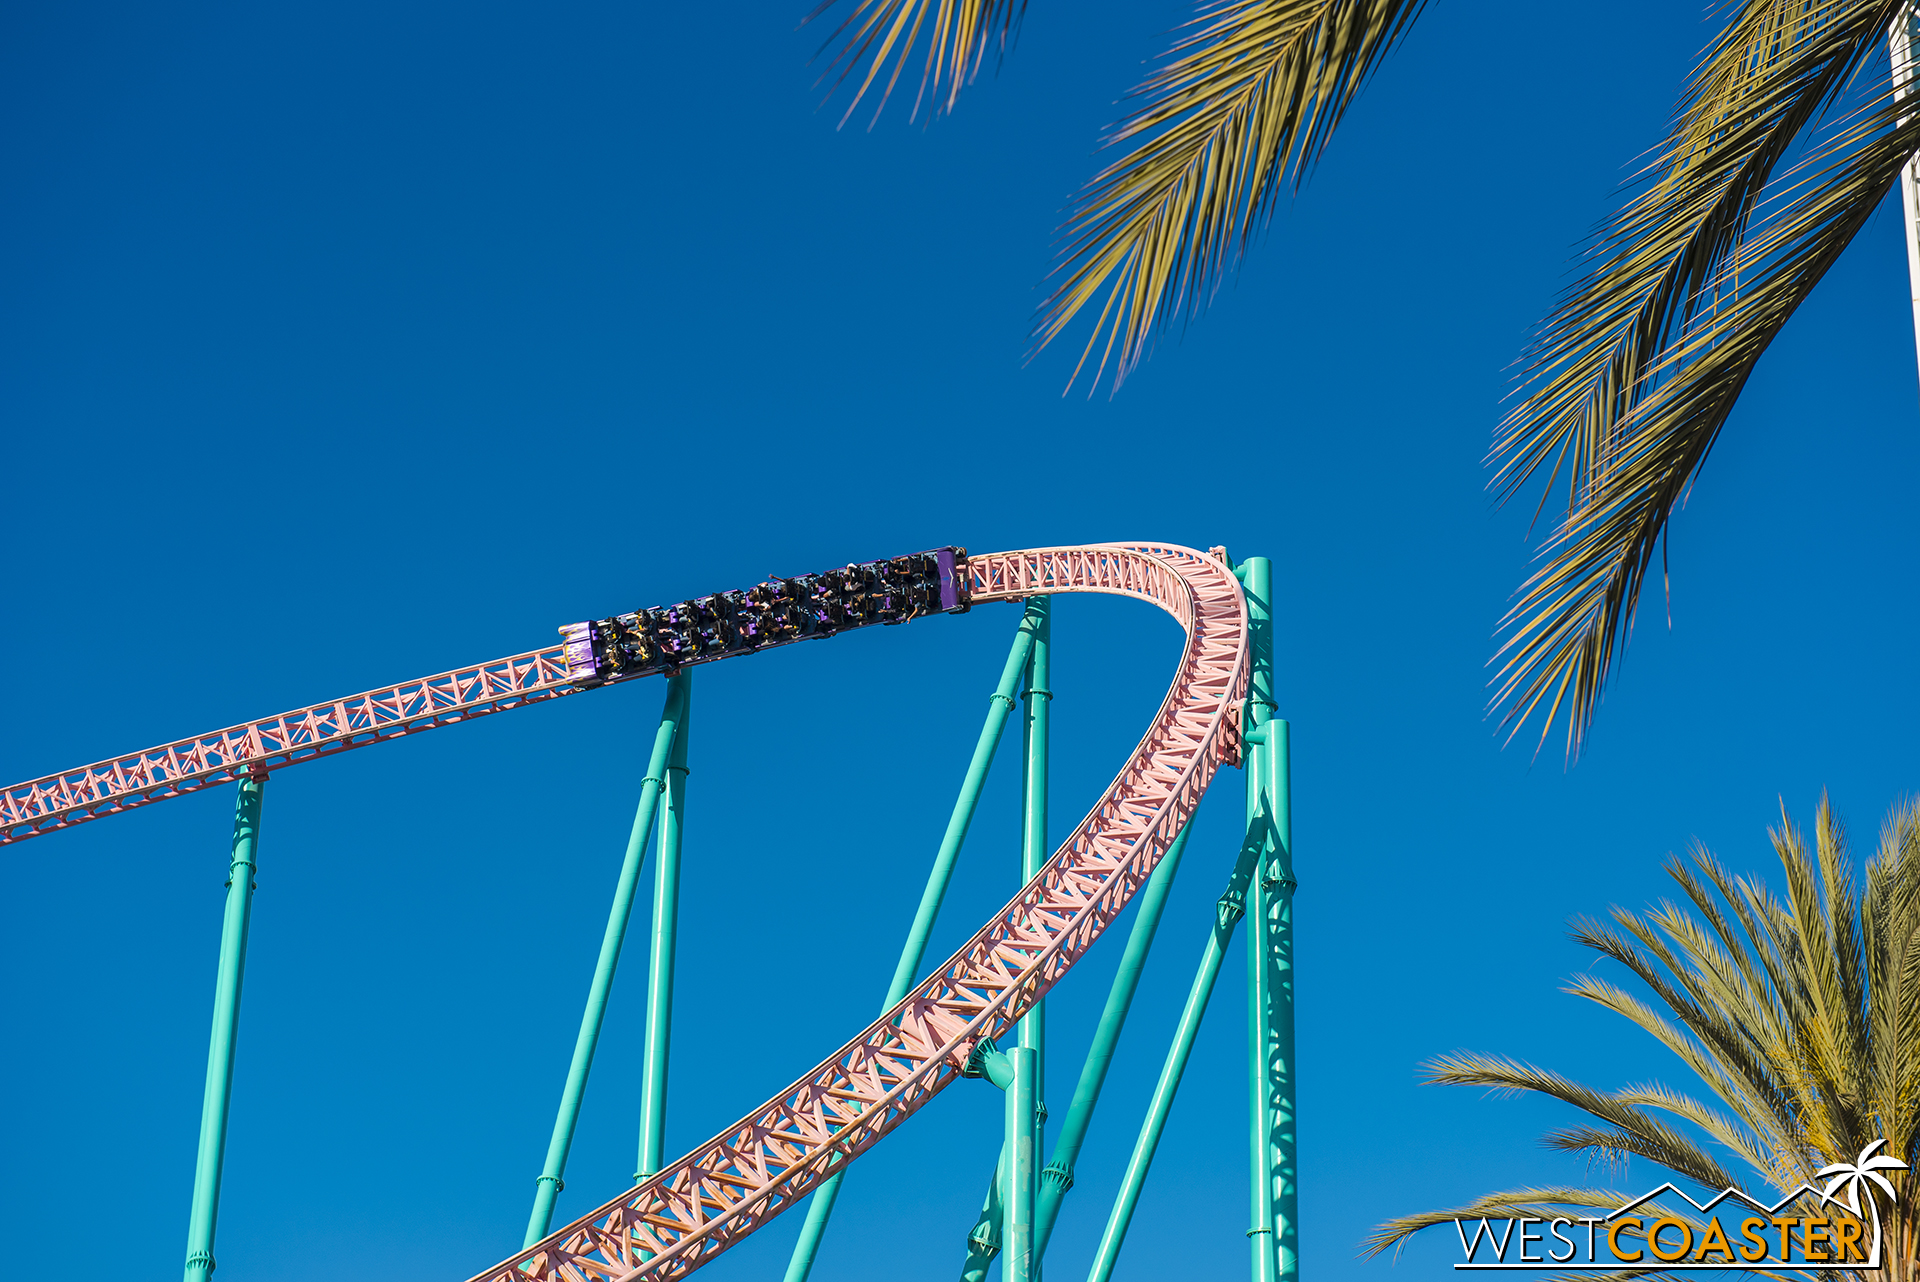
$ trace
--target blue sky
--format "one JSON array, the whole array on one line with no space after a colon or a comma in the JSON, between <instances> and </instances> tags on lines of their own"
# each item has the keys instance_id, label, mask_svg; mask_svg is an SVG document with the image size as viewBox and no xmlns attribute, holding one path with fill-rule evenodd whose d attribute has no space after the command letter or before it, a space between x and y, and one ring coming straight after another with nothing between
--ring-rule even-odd
<instances>
[{"instance_id":1,"label":"blue sky","mask_svg":"<svg viewBox=\"0 0 1920 1282\"><path fill-rule=\"evenodd\" d=\"M1168 338L1119 397L1063 395L1071 353L1019 359L1058 213L1120 97L1187 11L1181 4L1035 3L1015 55L928 129L894 111L869 133L820 108L802 6L211 5L10 7L0 18L0 397L13 479L0 519L13 560L0 643L12 671L0 774L16 780L285 708L548 643L559 623L899 550L1156 538L1274 558L1282 713L1295 724L1304 1266L1315 1280L1430 1275L1446 1244L1416 1243L1397 1266L1355 1258L1361 1235L1384 1216L1588 1172L1534 1142L1563 1112L1416 1084L1420 1060L1459 1047L1516 1054L1610 1087L1679 1070L1640 1035L1556 990L1590 960L1565 938L1568 918L1663 895L1662 857L1698 838L1740 870L1770 870L1764 827L1830 789L1865 849L1888 806L1912 786L1916 372L1895 210L1884 210L1767 357L1673 531L1671 624L1653 600L1579 767L1502 746L1482 714L1490 629L1527 564L1526 513L1490 509L1480 463L1519 349L1710 33L1697 5L1622 3L1601 23L1580 7L1458 0L1435 6L1353 111L1320 168L1202 320ZM303 767L269 784L219 1245L222 1278L462 1278L519 1245L661 694L643 682ZM1017 616L1002 607L704 670L698 677L669 1147L680 1152L778 1089L873 1015ZM62 1242L131 1276L169 1275L183 1253L232 794L221 789L6 850L4 1228L37 1259ZM959 1084L853 1170L816 1278L951 1278L998 1145L998 1092ZM1245 1265L1243 974L1237 955L1222 980L1118 1276L1230 1276ZM1238 779L1204 810L1048 1262L1064 1278L1085 1269L1233 852ZM1056 621L1056 836L1111 776L1161 696L1178 629L1129 602L1068 600ZM628 952L559 1210L574 1215L624 1187L633 1163L645 955ZM1013 891L1016 775L1003 757L933 944L942 956ZM1107 941L1056 991L1051 1101L1060 1110L1121 945ZM777 1277L799 1223L787 1216L711 1267L714 1280Z\"/></svg>"}]
</instances>

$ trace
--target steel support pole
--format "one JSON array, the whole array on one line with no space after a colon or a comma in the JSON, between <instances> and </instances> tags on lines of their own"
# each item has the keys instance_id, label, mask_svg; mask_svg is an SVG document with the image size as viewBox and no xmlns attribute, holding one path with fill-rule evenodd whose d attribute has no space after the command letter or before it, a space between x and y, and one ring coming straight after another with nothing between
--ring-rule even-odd
<instances>
[{"instance_id":1,"label":"steel support pole","mask_svg":"<svg viewBox=\"0 0 1920 1282\"><path fill-rule=\"evenodd\" d=\"M1020 685L1031 648L1045 615L1029 607L1022 619L998 685L989 699L989 709L941 844L889 988L888 1009L912 990L959 852L966 837L1000 739Z\"/></svg>"},{"instance_id":2,"label":"steel support pole","mask_svg":"<svg viewBox=\"0 0 1920 1282\"><path fill-rule=\"evenodd\" d=\"M256 774L240 781L230 853L230 863L216 982L216 989L184 1273L185 1282L205 1282L215 1269L214 1247L238 1027L263 798L264 774Z\"/></svg>"},{"instance_id":3,"label":"steel support pole","mask_svg":"<svg viewBox=\"0 0 1920 1282\"><path fill-rule=\"evenodd\" d=\"M1033 880L1052 853L1048 840L1048 782L1050 727L1050 596L1029 597L1026 608L1039 619L1027 666L1024 691L1021 880L1023 886ZM962 1282L980 1282L1000 1248L1000 1225L1003 1215L1001 1192L1006 1176L1006 1154L1003 1148L979 1216L968 1236L968 1256L962 1272ZM1040 1094L1044 1097L1045 1055L1045 999L1041 1000L1020 1020L1017 1029L1017 1044L1034 1049ZM1047 1111L1043 1101L1038 1112L1042 1144Z\"/></svg>"},{"instance_id":4,"label":"steel support pole","mask_svg":"<svg viewBox=\"0 0 1920 1282\"><path fill-rule=\"evenodd\" d=\"M1037 1054L1032 1047L1018 1046L1009 1052L1014 1077L1006 1092L1007 1187L1002 1197L1007 1210L1003 1231L1005 1246L1003 1282L1033 1282L1039 1272L1034 1246L1039 1104Z\"/></svg>"},{"instance_id":5,"label":"steel support pole","mask_svg":"<svg viewBox=\"0 0 1920 1282\"><path fill-rule=\"evenodd\" d=\"M1249 1114L1251 1226L1248 1231L1252 1282L1278 1282L1276 1159L1273 1144L1276 1098L1274 1044L1277 1009L1283 1002L1280 971L1274 956L1277 908L1273 862L1276 849L1269 782L1269 749L1260 730L1270 722L1274 712L1270 561L1255 556L1240 566L1248 612L1252 663L1244 724L1248 726L1245 767L1247 841L1260 849L1259 871L1250 888L1247 936L1248 982Z\"/></svg>"},{"instance_id":6,"label":"steel support pole","mask_svg":"<svg viewBox=\"0 0 1920 1282\"><path fill-rule=\"evenodd\" d=\"M1001 1248L1001 1223L1004 1215L1003 1192L1006 1180L1007 1150L1004 1141L997 1157L995 1170L981 1211L967 1239L967 1255L961 1272L961 1282L983 1282Z\"/></svg>"},{"instance_id":7,"label":"steel support pole","mask_svg":"<svg viewBox=\"0 0 1920 1282\"><path fill-rule=\"evenodd\" d=\"M1050 685L1050 598L1043 595L1029 599L1027 609L1038 620L1026 670L1025 709L1023 733L1022 886L1033 881L1052 853L1048 841L1048 788L1051 690ZM1043 998L1019 1021L1018 1044L1035 1051L1036 1090L1045 1098L1045 1002Z\"/></svg>"},{"instance_id":8,"label":"steel support pole","mask_svg":"<svg viewBox=\"0 0 1920 1282\"><path fill-rule=\"evenodd\" d=\"M1252 1253L1251 1276L1254 1282L1276 1282L1277 1260L1275 1224L1276 1202L1273 1186L1272 1133L1274 1118L1270 1069L1273 1011L1271 894L1266 884L1267 858L1263 850L1260 871L1251 888L1246 939L1248 962L1248 1029L1250 1110L1249 1127L1251 1174L1251 1227L1247 1233ZM1258 776L1250 769L1250 783Z\"/></svg>"},{"instance_id":9,"label":"steel support pole","mask_svg":"<svg viewBox=\"0 0 1920 1282\"><path fill-rule=\"evenodd\" d=\"M1293 898L1296 885L1291 854L1290 725L1276 718L1268 723L1265 761L1269 794L1272 799L1273 850L1267 868L1271 925L1268 932L1272 1005L1268 1069L1272 1092L1269 1120L1272 1189L1275 1197L1277 1271L1280 1282L1297 1282L1299 1251L1297 1108L1297 1068L1295 1041Z\"/></svg>"},{"instance_id":10,"label":"steel support pole","mask_svg":"<svg viewBox=\"0 0 1920 1282\"><path fill-rule=\"evenodd\" d=\"M1003 1138L992 1181L979 1218L969 1238L969 1253L962 1277L964 1282L978 1282L985 1277L993 1260L1000 1252L1004 1227L1010 1146ZM1009 1090L1013 1082L1012 1060L989 1039L976 1043L961 1076L985 1078L998 1089Z\"/></svg>"},{"instance_id":11,"label":"steel support pole","mask_svg":"<svg viewBox=\"0 0 1920 1282\"><path fill-rule=\"evenodd\" d=\"M692 705L691 672L683 670L668 680L681 685L682 715L669 758L664 809L660 815L649 961L644 1054L642 1072L639 1162L635 1177L636 1183L659 1171L664 1161L664 1140L673 999L678 897Z\"/></svg>"},{"instance_id":12,"label":"steel support pole","mask_svg":"<svg viewBox=\"0 0 1920 1282\"><path fill-rule=\"evenodd\" d=\"M1153 1159L1232 935L1245 910L1249 884L1258 871L1262 849L1258 841L1246 840L1227 886L1216 905L1216 917L1149 1106L1089 1273L1089 1282L1106 1282L1110 1278Z\"/></svg>"},{"instance_id":13,"label":"steel support pole","mask_svg":"<svg viewBox=\"0 0 1920 1282\"><path fill-rule=\"evenodd\" d=\"M1144 888L1124 952L1082 1068L1070 1106L1046 1166L1041 1172L1036 1204L1034 1254L1037 1266L1042 1262L1064 1198L1074 1184L1074 1169L1108 1072L1191 829L1190 824L1182 828ZM1000 1247L999 1224L1002 1213L1000 1190L1004 1180L1006 1154L1003 1148L984 1207L968 1240L968 1252L960 1282L983 1282Z\"/></svg>"},{"instance_id":14,"label":"steel support pole","mask_svg":"<svg viewBox=\"0 0 1920 1282\"><path fill-rule=\"evenodd\" d=\"M631 911L646 844L664 782L668 760L685 707L686 687L670 681L622 866L542 1174L537 1178L535 1198L523 1244L530 1247L548 1234L557 1193L564 1187L563 1177L579 1111Z\"/></svg>"},{"instance_id":15,"label":"steel support pole","mask_svg":"<svg viewBox=\"0 0 1920 1282\"><path fill-rule=\"evenodd\" d=\"M933 927L985 783L999 741L1018 694L1032 646L1044 618L1044 609L1036 611L1030 603L1021 621L999 682L989 700L989 709L963 783L880 1012L884 1014L912 990ZM844 1174L838 1173L823 1181L810 1197L807 1215L784 1276L784 1282L805 1282L814 1262Z\"/></svg>"},{"instance_id":16,"label":"steel support pole","mask_svg":"<svg viewBox=\"0 0 1920 1282\"><path fill-rule=\"evenodd\" d=\"M1125 950L1082 1069L1071 1104L1042 1175L1036 1211L1035 1257L1042 1260L1065 1195L1073 1186L1075 1165L1096 1107L1174 879L1192 829L1189 822L1176 837L1144 888Z\"/></svg>"}]
</instances>

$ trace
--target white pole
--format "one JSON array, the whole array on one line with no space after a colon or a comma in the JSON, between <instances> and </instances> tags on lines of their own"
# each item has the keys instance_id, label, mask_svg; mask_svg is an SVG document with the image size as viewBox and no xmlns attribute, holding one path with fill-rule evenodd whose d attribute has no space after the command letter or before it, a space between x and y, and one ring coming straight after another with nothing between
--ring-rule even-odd
<instances>
[{"instance_id":1,"label":"white pole","mask_svg":"<svg viewBox=\"0 0 1920 1282\"><path fill-rule=\"evenodd\" d=\"M1920 153L1902 168L1901 179L1904 236L1909 272L1910 295L1915 317L1916 353L1920 360ZM1920 12L1908 3L1902 9L1888 31L1893 83L1896 101L1904 101L1920 92L1915 83L1915 47L1920 41ZM1902 127L1913 117L1904 113L1898 122Z\"/></svg>"}]
</instances>

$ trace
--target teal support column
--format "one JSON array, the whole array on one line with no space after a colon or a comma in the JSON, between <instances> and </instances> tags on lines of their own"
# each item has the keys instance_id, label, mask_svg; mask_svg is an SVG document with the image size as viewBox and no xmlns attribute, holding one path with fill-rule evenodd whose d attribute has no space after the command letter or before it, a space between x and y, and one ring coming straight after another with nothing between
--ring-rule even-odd
<instances>
[{"instance_id":1,"label":"teal support column","mask_svg":"<svg viewBox=\"0 0 1920 1282\"><path fill-rule=\"evenodd\" d=\"M543 1170L536 1183L536 1194L523 1244L530 1247L547 1235L577 1122L579 1110L630 915L648 835L662 791L669 757L685 707L686 687L670 681L635 816Z\"/></svg>"},{"instance_id":2,"label":"teal support column","mask_svg":"<svg viewBox=\"0 0 1920 1282\"><path fill-rule=\"evenodd\" d=\"M664 1160L664 1142L674 980L678 895L691 719L692 673L684 670L668 680L681 686L682 713L667 767L666 806L660 817L650 952L641 1097L641 1131L636 1182L659 1172Z\"/></svg>"},{"instance_id":3,"label":"teal support column","mask_svg":"<svg viewBox=\"0 0 1920 1282\"><path fill-rule=\"evenodd\" d=\"M1253 881L1247 931L1249 1023L1250 1156L1251 1226L1248 1231L1252 1257L1251 1276L1254 1282L1276 1282L1275 1211L1271 1144L1273 1120L1272 1084L1269 1073L1273 1009L1271 895L1265 880L1269 862L1263 849L1259 875ZM1250 783L1254 782L1255 771L1249 769Z\"/></svg>"},{"instance_id":4,"label":"teal support column","mask_svg":"<svg viewBox=\"0 0 1920 1282\"><path fill-rule=\"evenodd\" d=\"M1170 891L1191 831L1190 823L1180 831L1143 889L1127 944L1080 1075L1071 1104L1041 1177L1036 1210L1035 1259L1043 1258L1065 1194L1073 1185L1075 1164L1089 1127Z\"/></svg>"},{"instance_id":5,"label":"teal support column","mask_svg":"<svg viewBox=\"0 0 1920 1282\"><path fill-rule=\"evenodd\" d=\"M986 1079L1005 1093L1005 1136L990 1205L995 1209L995 1236L1006 1243L1003 1282L1031 1282L1039 1276L1039 1259L1034 1247L1037 1197L1038 1128L1041 1112L1034 1069L1036 1056L1031 1048L1017 1047L1003 1053L989 1038L975 1045L961 1076Z\"/></svg>"},{"instance_id":6,"label":"teal support column","mask_svg":"<svg viewBox=\"0 0 1920 1282\"><path fill-rule=\"evenodd\" d=\"M1290 928L1290 891L1283 893L1279 876L1278 799L1274 785L1275 739L1285 735L1272 729L1275 709L1270 561L1254 556L1239 567L1248 609L1252 663L1246 711L1246 817L1248 842L1259 849L1259 870L1249 889L1247 944L1248 970L1250 1223L1249 1234L1252 1282L1280 1282L1280 1201L1289 1178L1283 1175L1276 1128L1282 1112L1291 1117L1291 1046L1282 1060L1278 1041L1292 1020L1290 940L1282 957L1282 937Z\"/></svg>"},{"instance_id":7,"label":"teal support column","mask_svg":"<svg viewBox=\"0 0 1920 1282\"><path fill-rule=\"evenodd\" d=\"M1043 1260L1064 1197L1074 1184L1074 1170L1165 906L1166 899L1184 853L1191 825L1182 828L1142 891L1132 928L1060 1133L1040 1177L1036 1203L1034 1253L1036 1265ZM968 1240L968 1251L960 1282L982 1282L1000 1248L999 1223L1002 1215L1000 1188L1004 1182L1005 1154L1003 1149L985 1205Z\"/></svg>"},{"instance_id":8,"label":"teal support column","mask_svg":"<svg viewBox=\"0 0 1920 1282\"><path fill-rule=\"evenodd\" d=\"M184 1274L185 1282L206 1282L215 1269L214 1247L250 917L265 774L256 774L240 781L230 853L230 863L216 982L216 990Z\"/></svg>"},{"instance_id":9,"label":"teal support column","mask_svg":"<svg viewBox=\"0 0 1920 1282\"><path fill-rule=\"evenodd\" d=\"M1028 612L1037 622L1026 671L1023 749L1022 886L1032 881L1052 854L1048 839L1048 788L1051 690L1050 685L1050 597L1038 596L1028 600ZM1018 1044L1035 1051L1036 1090L1045 1098L1045 1000L1036 1003L1019 1023Z\"/></svg>"},{"instance_id":10,"label":"teal support column","mask_svg":"<svg viewBox=\"0 0 1920 1282\"><path fill-rule=\"evenodd\" d=\"M1006 1181L1007 1148L1003 1143L981 1212L967 1238L967 1254L961 1274L961 1282L983 1282L1001 1248L1001 1226L1004 1214L1003 1191Z\"/></svg>"},{"instance_id":11,"label":"teal support column","mask_svg":"<svg viewBox=\"0 0 1920 1282\"><path fill-rule=\"evenodd\" d=\"M1002 1198L1006 1209L1003 1233L1005 1255L1003 1267L1003 1282L1033 1282L1038 1272L1034 1243L1039 1108L1037 1054L1032 1047L1018 1046L1008 1053L1014 1077L1006 1092L1007 1186Z\"/></svg>"},{"instance_id":12,"label":"teal support column","mask_svg":"<svg viewBox=\"0 0 1920 1282\"><path fill-rule=\"evenodd\" d=\"M1272 799L1273 852L1268 865L1271 921L1269 944L1273 978L1270 989L1274 1001L1270 1033L1269 1079L1273 1089L1270 1119L1272 1175L1277 1202L1276 1211L1277 1272L1281 1282L1298 1282L1299 1260L1297 1085L1295 1038L1293 897L1297 886L1292 861L1290 726L1285 720L1269 721L1266 761L1269 793Z\"/></svg>"},{"instance_id":13,"label":"teal support column","mask_svg":"<svg viewBox=\"0 0 1920 1282\"><path fill-rule=\"evenodd\" d=\"M989 700L988 713L890 985L881 1009L882 1015L912 991L932 930L1008 717L1013 709L1032 647L1044 618L1044 607L1037 612L1030 603L1021 621L1001 678ZM784 1282L805 1282L811 1270L844 1174L837 1173L821 1183L809 1199L808 1212L784 1277Z\"/></svg>"},{"instance_id":14,"label":"teal support column","mask_svg":"<svg viewBox=\"0 0 1920 1282\"><path fill-rule=\"evenodd\" d=\"M1167 1120L1223 960L1237 924L1245 912L1248 887L1259 870L1261 844L1248 839L1244 844L1226 889L1216 904L1216 917L1138 1137L1090 1270L1088 1282L1106 1282L1110 1278Z\"/></svg>"},{"instance_id":15,"label":"teal support column","mask_svg":"<svg viewBox=\"0 0 1920 1282\"><path fill-rule=\"evenodd\" d=\"M886 1005L888 1009L912 990L957 857L964 842L1025 669L1026 662L1044 615L1029 607L1020 624L1000 680L989 700L989 711L978 740L890 986Z\"/></svg>"},{"instance_id":16,"label":"teal support column","mask_svg":"<svg viewBox=\"0 0 1920 1282\"><path fill-rule=\"evenodd\" d=\"M1028 613L1038 621L1026 672L1024 692L1021 885L1031 882L1051 855L1048 833L1048 786L1050 726L1050 597L1042 595L1028 599ZM980 1282L1001 1246L1000 1223L1003 1217L1001 1190L1005 1182L1006 1154L1002 1152L976 1224L968 1236L968 1256L961 1275L963 1282ZM1045 1003L1043 998L1017 1025L1017 1044L1034 1049L1038 1089L1044 1098L1045 1060ZM1040 1141L1043 1145L1047 1110L1043 1102L1039 1110Z\"/></svg>"}]
</instances>

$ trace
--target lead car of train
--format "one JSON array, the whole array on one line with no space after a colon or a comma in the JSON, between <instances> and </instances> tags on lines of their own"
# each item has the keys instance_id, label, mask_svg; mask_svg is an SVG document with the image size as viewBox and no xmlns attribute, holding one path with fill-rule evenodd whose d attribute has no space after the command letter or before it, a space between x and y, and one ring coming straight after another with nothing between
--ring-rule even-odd
<instances>
[{"instance_id":1,"label":"lead car of train","mask_svg":"<svg viewBox=\"0 0 1920 1282\"><path fill-rule=\"evenodd\" d=\"M874 624L901 624L923 615L966 612L970 607L965 548L944 547L790 578L774 578L746 589L717 593L664 606L561 626L570 680L584 687L672 670L691 662L819 637Z\"/></svg>"}]
</instances>

